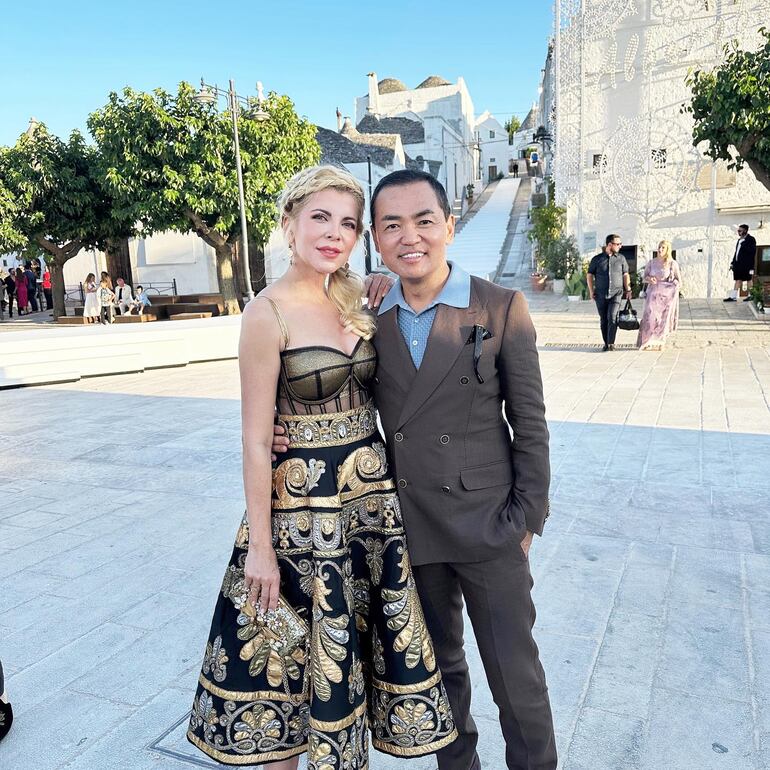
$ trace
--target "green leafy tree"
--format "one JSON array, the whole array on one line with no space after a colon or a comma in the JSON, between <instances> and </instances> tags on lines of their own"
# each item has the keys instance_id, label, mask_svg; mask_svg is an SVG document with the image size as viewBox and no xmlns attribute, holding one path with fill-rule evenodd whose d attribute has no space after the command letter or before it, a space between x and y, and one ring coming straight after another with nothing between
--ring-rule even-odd
<instances>
[{"instance_id":1,"label":"green leafy tree","mask_svg":"<svg viewBox=\"0 0 770 770\"><path fill-rule=\"evenodd\" d=\"M759 32L765 39L764 45L756 51L740 50L736 41L725 47L725 57L722 63L711 71L697 70L688 75L688 84L692 91L692 102L685 108L694 118L693 142L696 146L702 142L709 142L705 154L715 161L719 159L728 161L728 167L740 170L746 165L766 188L770 190L770 64L770 30L763 28Z\"/></svg>"},{"instance_id":2,"label":"green leafy tree","mask_svg":"<svg viewBox=\"0 0 770 770\"><path fill-rule=\"evenodd\" d=\"M144 235L162 231L194 232L215 250L219 285L228 315L240 312L233 264L235 252L241 239L238 191L230 114L197 99L194 87L182 82L175 96L161 89L146 94L126 87L121 94L111 93L107 104L89 117L88 125L101 151L107 185L118 202L120 213L142 223ZM275 199L287 180L300 169L317 162L321 151L315 139L315 126L298 116L289 97L271 93L261 106L271 117L262 123L254 118L252 106L240 112L238 123L249 235L264 245L276 223Z\"/></svg>"},{"instance_id":3,"label":"green leafy tree","mask_svg":"<svg viewBox=\"0 0 770 770\"><path fill-rule=\"evenodd\" d=\"M509 144L513 143L514 134L519 130L521 126L521 122L519 118L513 115L509 120L505 122L504 126L508 134L509 140Z\"/></svg>"},{"instance_id":4,"label":"green leafy tree","mask_svg":"<svg viewBox=\"0 0 770 770\"><path fill-rule=\"evenodd\" d=\"M131 224L114 216L111 198L102 184L95 148L87 144L80 132L74 131L66 142L49 133L44 124L37 124L32 130L22 135L14 146L0 148L0 192L0 216L0 250L7 251L23 249L29 253L37 247L45 251L51 272L55 319L66 314L63 269L65 263L85 248L107 248L110 240L130 234Z\"/></svg>"}]
</instances>

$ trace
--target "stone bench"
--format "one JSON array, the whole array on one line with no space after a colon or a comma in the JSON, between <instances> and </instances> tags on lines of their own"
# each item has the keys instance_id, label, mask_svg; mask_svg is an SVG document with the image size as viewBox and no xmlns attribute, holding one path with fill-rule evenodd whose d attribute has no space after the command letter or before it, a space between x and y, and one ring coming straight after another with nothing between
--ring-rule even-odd
<instances>
[{"instance_id":1,"label":"stone bench","mask_svg":"<svg viewBox=\"0 0 770 770\"><path fill-rule=\"evenodd\" d=\"M185 320L205 318L209 318L213 315L211 311L201 311L197 312L187 312L175 313L169 316L169 320Z\"/></svg>"},{"instance_id":2,"label":"stone bench","mask_svg":"<svg viewBox=\"0 0 770 770\"><path fill-rule=\"evenodd\" d=\"M142 323L153 322L159 319L156 314L147 314L137 315L131 314L133 315L120 315L115 317L115 323Z\"/></svg>"}]
</instances>

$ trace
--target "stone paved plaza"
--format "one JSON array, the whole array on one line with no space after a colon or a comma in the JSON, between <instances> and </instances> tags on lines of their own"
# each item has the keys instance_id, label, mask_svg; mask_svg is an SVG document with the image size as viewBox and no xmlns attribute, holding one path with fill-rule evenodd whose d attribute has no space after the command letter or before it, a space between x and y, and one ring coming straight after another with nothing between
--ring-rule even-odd
<instances>
[{"instance_id":1,"label":"stone paved plaza","mask_svg":"<svg viewBox=\"0 0 770 770\"><path fill-rule=\"evenodd\" d=\"M553 514L531 557L538 614L536 633L549 681L563 769L754 770L770 766L770 498L767 485L770 451L770 360L767 349L714 345L646 354L543 347L541 354L552 434ZM229 361L85 380L77 384L2 391L0 545L0 651L18 721L0 748L2 770L136 770L212 766L184 742L183 733L214 602L242 510L237 364ZM503 750L491 699L470 630L466 641L474 678L473 710L481 731L480 749L486 770L504 770ZM404 763L375 753L371 770L393 770ZM415 770L434 769L432 757L409 762Z\"/></svg>"}]
</instances>

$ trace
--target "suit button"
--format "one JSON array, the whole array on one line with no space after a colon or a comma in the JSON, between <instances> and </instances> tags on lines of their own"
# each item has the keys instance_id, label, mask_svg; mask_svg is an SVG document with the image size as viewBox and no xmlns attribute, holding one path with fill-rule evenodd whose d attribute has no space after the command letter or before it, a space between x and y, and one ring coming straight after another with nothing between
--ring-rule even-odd
<instances>
[{"instance_id":1,"label":"suit button","mask_svg":"<svg viewBox=\"0 0 770 770\"><path fill-rule=\"evenodd\" d=\"M446 485L445 485L441 487L442 492L448 495L449 494L451 494L451 487Z\"/></svg>"},{"instance_id":2,"label":"suit button","mask_svg":"<svg viewBox=\"0 0 770 770\"><path fill-rule=\"evenodd\" d=\"M398 484L399 487L402 488L402 489L407 487L407 481L404 479L399 479Z\"/></svg>"},{"instance_id":3,"label":"suit button","mask_svg":"<svg viewBox=\"0 0 770 770\"><path fill-rule=\"evenodd\" d=\"M439 440L442 445L446 445L450 442L450 438L447 434L443 434L440 438Z\"/></svg>"},{"instance_id":4,"label":"suit button","mask_svg":"<svg viewBox=\"0 0 770 770\"><path fill-rule=\"evenodd\" d=\"M394 436L395 440L399 442L403 441L404 437L402 433L401 432L397 432Z\"/></svg>"},{"instance_id":5,"label":"suit button","mask_svg":"<svg viewBox=\"0 0 770 770\"><path fill-rule=\"evenodd\" d=\"M469 378L466 376L464 376L460 378L460 384L465 385L467 385L469 382Z\"/></svg>"}]
</instances>

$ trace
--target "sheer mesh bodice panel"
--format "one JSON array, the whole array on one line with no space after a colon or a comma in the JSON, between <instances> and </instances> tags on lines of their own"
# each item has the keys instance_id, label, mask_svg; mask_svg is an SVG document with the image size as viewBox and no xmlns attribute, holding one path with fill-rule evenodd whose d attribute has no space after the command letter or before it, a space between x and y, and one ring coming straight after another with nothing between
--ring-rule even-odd
<instances>
[{"instance_id":1,"label":"sheer mesh bodice panel","mask_svg":"<svg viewBox=\"0 0 770 770\"><path fill-rule=\"evenodd\" d=\"M280 414L321 414L347 411L364 405L370 398L369 385L376 370L376 352L371 342L361 338L350 356L333 348L321 346L311 346L284 350L281 354L281 371L277 396L277 409Z\"/></svg>"}]
</instances>

